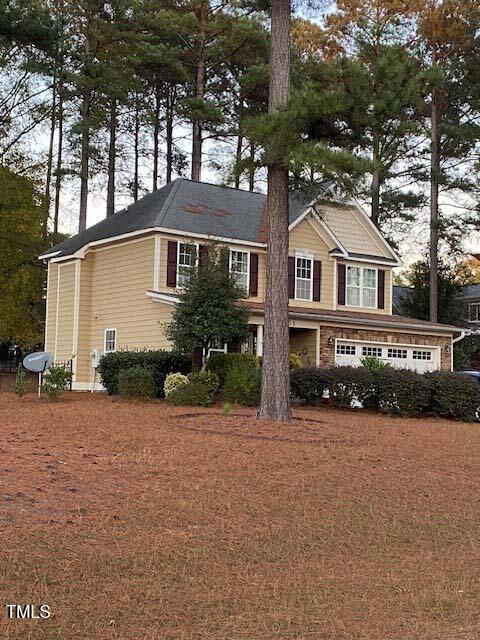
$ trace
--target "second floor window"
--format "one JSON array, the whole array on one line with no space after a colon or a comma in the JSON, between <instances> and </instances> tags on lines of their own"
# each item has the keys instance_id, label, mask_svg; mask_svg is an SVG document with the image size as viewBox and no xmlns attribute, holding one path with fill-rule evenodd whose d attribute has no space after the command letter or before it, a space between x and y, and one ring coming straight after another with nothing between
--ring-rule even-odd
<instances>
[{"instance_id":1,"label":"second floor window","mask_svg":"<svg viewBox=\"0 0 480 640\"><path fill-rule=\"evenodd\" d=\"M248 290L248 277L249 279L248 265L249 253L244 251L230 250L230 271L238 285L247 292Z\"/></svg>"},{"instance_id":2,"label":"second floor window","mask_svg":"<svg viewBox=\"0 0 480 640\"><path fill-rule=\"evenodd\" d=\"M346 304L352 306L374 308L376 307L377 286L377 273L376 269L348 266L347 271L346 296Z\"/></svg>"},{"instance_id":3,"label":"second floor window","mask_svg":"<svg viewBox=\"0 0 480 640\"><path fill-rule=\"evenodd\" d=\"M313 270L312 266L313 260L310 258L296 256L295 285L295 299L311 301L312 300Z\"/></svg>"},{"instance_id":4,"label":"second floor window","mask_svg":"<svg viewBox=\"0 0 480 640\"><path fill-rule=\"evenodd\" d=\"M196 245L187 243L179 243L178 246L177 279L177 287L183 287L188 283L191 271L196 265L197 249Z\"/></svg>"},{"instance_id":5,"label":"second floor window","mask_svg":"<svg viewBox=\"0 0 480 640\"><path fill-rule=\"evenodd\" d=\"M480 303L471 303L469 306L469 320L473 322L480 322Z\"/></svg>"}]
</instances>

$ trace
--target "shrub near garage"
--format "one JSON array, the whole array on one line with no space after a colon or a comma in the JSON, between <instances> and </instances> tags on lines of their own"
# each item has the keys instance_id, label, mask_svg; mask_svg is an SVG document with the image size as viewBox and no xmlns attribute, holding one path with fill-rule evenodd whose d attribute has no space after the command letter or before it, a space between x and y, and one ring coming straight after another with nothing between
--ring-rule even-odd
<instances>
[{"instance_id":1,"label":"shrub near garage","mask_svg":"<svg viewBox=\"0 0 480 640\"><path fill-rule=\"evenodd\" d=\"M331 370L331 374L328 386L330 405L341 408L350 408L356 401L365 407L372 393L373 379L371 372L366 367L336 367Z\"/></svg>"},{"instance_id":2,"label":"shrub near garage","mask_svg":"<svg viewBox=\"0 0 480 640\"><path fill-rule=\"evenodd\" d=\"M376 393L376 399L379 410L384 413L406 417L417 416L427 409L430 403L430 385L427 377L414 371L406 369L385 368L378 371L375 377Z\"/></svg>"},{"instance_id":3,"label":"shrub near garage","mask_svg":"<svg viewBox=\"0 0 480 640\"><path fill-rule=\"evenodd\" d=\"M332 370L330 369L311 367L305 367L293 370L290 375L291 391L294 397L309 404L317 404L321 403L324 394L328 389L332 375Z\"/></svg>"},{"instance_id":4,"label":"shrub near garage","mask_svg":"<svg viewBox=\"0 0 480 640\"><path fill-rule=\"evenodd\" d=\"M156 388L152 370L137 366L126 369L120 371L118 375L118 393L122 396L132 398L145 399L154 398L156 395Z\"/></svg>"},{"instance_id":5,"label":"shrub near garage","mask_svg":"<svg viewBox=\"0 0 480 640\"><path fill-rule=\"evenodd\" d=\"M137 366L150 369L153 373L155 384L157 397L163 397L164 393L164 384L167 374L174 372L180 372L184 374L188 374L192 368L191 358L187 356L174 351L152 350L129 351L125 350L106 354L101 358L98 370L103 384L109 394L118 394L118 376L121 370Z\"/></svg>"},{"instance_id":6,"label":"shrub near garage","mask_svg":"<svg viewBox=\"0 0 480 640\"><path fill-rule=\"evenodd\" d=\"M477 419L477 409L479 405L478 384L476 380L467 376L467 375L444 371L436 371L425 375L430 384L430 400L428 411L435 416L472 422Z\"/></svg>"}]
</instances>

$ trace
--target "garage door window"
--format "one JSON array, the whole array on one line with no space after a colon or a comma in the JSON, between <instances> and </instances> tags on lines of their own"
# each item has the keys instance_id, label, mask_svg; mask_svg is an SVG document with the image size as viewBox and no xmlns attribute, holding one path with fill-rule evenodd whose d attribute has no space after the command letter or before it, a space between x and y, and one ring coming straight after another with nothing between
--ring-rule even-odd
<instances>
[{"instance_id":1,"label":"garage door window","mask_svg":"<svg viewBox=\"0 0 480 640\"><path fill-rule=\"evenodd\" d=\"M376 357L381 358L383 354L383 349L379 347L375 347L365 346L363 347L362 348L362 354L363 356L372 357Z\"/></svg>"},{"instance_id":2,"label":"garage door window","mask_svg":"<svg viewBox=\"0 0 480 640\"><path fill-rule=\"evenodd\" d=\"M389 348L387 353L387 357L389 358L406 359L408 354L407 349Z\"/></svg>"},{"instance_id":3,"label":"garage door window","mask_svg":"<svg viewBox=\"0 0 480 640\"><path fill-rule=\"evenodd\" d=\"M347 271L346 296L346 304L350 306L355 306L372 308L376 308L377 282L377 273L376 269L348 266Z\"/></svg>"},{"instance_id":4,"label":"garage door window","mask_svg":"<svg viewBox=\"0 0 480 640\"><path fill-rule=\"evenodd\" d=\"M416 360L420 360L431 361L432 359L432 355L431 351L415 350L413 350L413 359Z\"/></svg>"},{"instance_id":5,"label":"garage door window","mask_svg":"<svg viewBox=\"0 0 480 640\"><path fill-rule=\"evenodd\" d=\"M342 344L338 344L337 347L336 351L337 355L356 355L356 346L352 345Z\"/></svg>"}]
</instances>

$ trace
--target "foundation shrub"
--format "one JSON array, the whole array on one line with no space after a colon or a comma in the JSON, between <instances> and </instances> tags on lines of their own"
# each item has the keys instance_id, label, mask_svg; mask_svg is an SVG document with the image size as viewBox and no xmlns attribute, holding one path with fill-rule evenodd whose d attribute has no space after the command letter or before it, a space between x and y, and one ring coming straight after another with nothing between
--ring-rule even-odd
<instances>
[{"instance_id":1,"label":"foundation shrub","mask_svg":"<svg viewBox=\"0 0 480 640\"><path fill-rule=\"evenodd\" d=\"M291 393L296 398L310 404L320 404L325 391L328 390L332 375L332 369L309 367L302 367L291 371L290 376Z\"/></svg>"},{"instance_id":2,"label":"foundation shrub","mask_svg":"<svg viewBox=\"0 0 480 640\"><path fill-rule=\"evenodd\" d=\"M479 389L477 380L466 375L462 374L444 371L437 371L424 375L430 384L430 400L428 411L435 416L469 422L476 421L479 404Z\"/></svg>"},{"instance_id":3,"label":"foundation shrub","mask_svg":"<svg viewBox=\"0 0 480 640\"><path fill-rule=\"evenodd\" d=\"M42 389L51 401L57 401L61 394L69 389L70 384L72 377L71 371L61 366L50 366L43 375L43 380Z\"/></svg>"},{"instance_id":4,"label":"foundation shrub","mask_svg":"<svg viewBox=\"0 0 480 640\"><path fill-rule=\"evenodd\" d=\"M212 396L207 386L199 382L189 382L176 388L166 397L167 402L177 406L209 406L212 402Z\"/></svg>"},{"instance_id":5,"label":"foundation shrub","mask_svg":"<svg viewBox=\"0 0 480 640\"><path fill-rule=\"evenodd\" d=\"M109 394L118 394L118 378L120 371L134 367L139 367L152 370L157 397L164 397L164 385L167 374L175 372L186 374L190 373L192 369L192 363L189 357L174 351L154 350L126 351L107 353L101 358L98 370L102 383Z\"/></svg>"},{"instance_id":6,"label":"foundation shrub","mask_svg":"<svg viewBox=\"0 0 480 640\"><path fill-rule=\"evenodd\" d=\"M228 402L235 403L244 406L254 406L259 405L261 389L261 371L260 367L252 367L247 363L243 363L227 369L224 388L224 399Z\"/></svg>"},{"instance_id":7,"label":"foundation shrub","mask_svg":"<svg viewBox=\"0 0 480 640\"><path fill-rule=\"evenodd\" d=\"M417 416L427 409L430 403L431 387L428 377L411 370L402 369L385 368L376 372L375 380L376 392L376 402L379 410L384 413L406 417Z\"/></svg>"},{"instance_id":8,"label":"foundation shrub","mask_svg":"<svg viewBox=\"0 0 480 640\"><path fill-rule=\"evenodd\" d=\"M231 369L241 366L253 369L259 368L261 362L260 358L252 354L232 353L213 353L208 360L206 367L206 371L211 371L218 375L220 387L224 388L227 372Z\"/></svg>"},{"instance_id":9,"label":"foundation shrub","mask_svg":"<svg viewBox=\"0 0 480 640\"><path fill-rule=\"evenodd\" d=\"M156 388L152 370L138 366L120 370L118 377L118 391L119 395L130 398L145 399L154 398L156 395Z\"/></svg>"},{"instance_id":10,"label":"foundation shrub","mask_svg":"<svg viewBox=\"0 0 480 640\"><path fill-rule=\"evenodd\" d=\"M353 367L346 366L342 367L336 367L331 370L331 375L328 387L330 403L333 406L341 408L349 408L357 402L364 406L371 402L371 398L373 382L372 372L365 367Z\"/></svg>"},{"instance_id":11,"label":"foundation shrub","mask_svg":"<svg viewBox=\"0 0 480 640\"><path fill-rule=\"evenodd\" d=\"M188 376L178 372L170 373L166 376L164 386L164 394L167 398L174 390L183 385L188 384L189 380Z\"/></svg>"},{"instance_id":12,"label":"foundation shrub","mask_svg":"<svg viewBox=\"0 0 480 640\"><path fill-rule=\"evenodd\" d=\"M219 379L216 373L212 371L195 371L188 375L188 380L193 383L198 383L202 384L207 388L212 399L213 400L219 388Z\"/></svg>"}]
</instances>

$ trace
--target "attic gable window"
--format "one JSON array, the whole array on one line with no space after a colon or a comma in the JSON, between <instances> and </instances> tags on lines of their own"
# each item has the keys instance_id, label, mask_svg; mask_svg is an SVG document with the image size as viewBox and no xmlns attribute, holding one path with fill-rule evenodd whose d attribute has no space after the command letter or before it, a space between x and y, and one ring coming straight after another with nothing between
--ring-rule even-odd
<instances>
[{"instance_id":1,"label":"attic gable window","mask_svg":"<svg viewBox=\"0 0 480 640\"><path fill-rule=\"evenodd\" d=\"M249 253L244 251L230 250L230 271L236 282L243 290L248 291L249 275Z\"/></svg>"},{"instance_id":2,"label":"attic gable window","mask_svg":"<svg viewBox=\"0 0 480 640\"><path fill-rule=\"evenodd\" d=\"M178 245L177 274L177 287L183 287L187 285L190 277L191 271L196 266L197 252L197 245L190 243L185 243L179 242Z\"/></svg>"},{"instance_id":3,"label":"attic gable window","mask_svg":"<svg viewBox=\"0 0 480 640\"><path fill-rule=\"evenodd\" d=\"M377 306L377 269L358 267L352 266L348 266L346 276L346 305L351 306L373 308Z\"/></svg>"}]
</instances>

